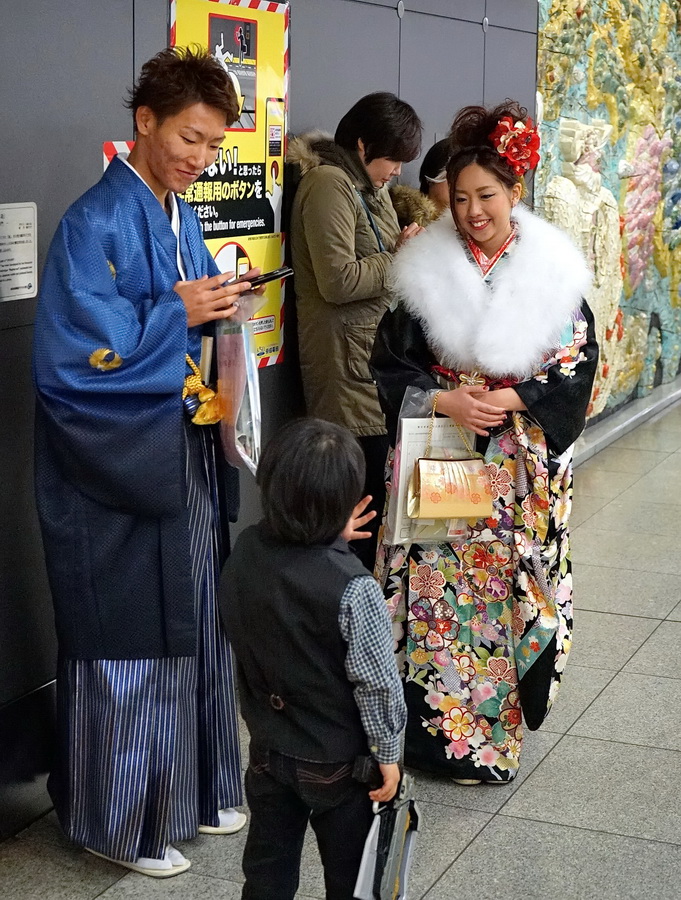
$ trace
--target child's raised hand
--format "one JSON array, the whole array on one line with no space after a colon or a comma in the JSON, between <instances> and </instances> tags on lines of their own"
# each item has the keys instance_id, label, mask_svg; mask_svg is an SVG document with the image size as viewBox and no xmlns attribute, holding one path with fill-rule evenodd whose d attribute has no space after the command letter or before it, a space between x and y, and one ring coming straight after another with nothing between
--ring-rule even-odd
<instances>
[{"instance_id":1,"label":"child's raised hand","mask_svg":"<svg viewBox=\"0 0 681 900\"><path fill-rule=\"evenodd\" d=\"M355 507L346 525L341 534L342 538L349 542L353 540L366 539L371 537L371 532L363 531L359 530L370 521L375 518L377 514L375 510L370 511L365 514L366 508L373 499L371 495L367 495Z\"/></svg>"},{"instance_id":2,"label":"child's raised hand","mask_svg":"<svg viewBox=\"0 0 681 900\"><path fill-rule=\"evenodd\" d=\"M379 768L383 777L383 786L377 789L369 792L369 796L372 801L383 803L388 802L393 799L397 791L401 776L400 768L397 763L389 764L379 763Z\"/></svg>"}]
</instances>

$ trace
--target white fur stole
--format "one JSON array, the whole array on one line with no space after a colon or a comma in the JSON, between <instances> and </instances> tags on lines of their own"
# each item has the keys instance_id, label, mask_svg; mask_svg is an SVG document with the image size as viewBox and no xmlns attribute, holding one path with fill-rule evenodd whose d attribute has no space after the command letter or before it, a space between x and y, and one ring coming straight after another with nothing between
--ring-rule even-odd
<instances>
[{"instance_id":1,"label":"white fur stole","mask_svg":"<svg viewBox=\"0 0 681 900\"><path fill-rule=\"evenodd\" d=\"M446 213L422 233L408 242L396 256L392 268L391 287L394 294L421 324L429 344L442 365L465 371L477 371L497 377L512 376L523 379L535 373L548 352L557 348L562 331L581 305L592 278L584 257L564 232L535 216L525 207L519 206L512 212L518 226L517 245L490 287L485 284L479 269L470 263L450 214Z\"/></svg>"}]
</instances>

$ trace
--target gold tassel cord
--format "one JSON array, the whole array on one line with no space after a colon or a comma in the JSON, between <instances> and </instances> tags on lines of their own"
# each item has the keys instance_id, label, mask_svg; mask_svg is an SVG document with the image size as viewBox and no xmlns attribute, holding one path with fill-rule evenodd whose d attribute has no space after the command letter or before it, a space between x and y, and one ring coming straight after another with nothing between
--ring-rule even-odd
<instances>
[{"instance_id":1,"label":"gold tassel cord","mask_svg":"<svg viewBox=\"0 0 681 900\"><path fill-rule=\"evenodd\" d=\"M186 376L182 396L183 401L187 396L196 396L200 404L191 420L195 425L210 425L215 424L223 418L225 409L224 403L215 391L203 383L200 370L191 357L187 353L186 361L193 373Z\"/></svg>"}]
</instances>

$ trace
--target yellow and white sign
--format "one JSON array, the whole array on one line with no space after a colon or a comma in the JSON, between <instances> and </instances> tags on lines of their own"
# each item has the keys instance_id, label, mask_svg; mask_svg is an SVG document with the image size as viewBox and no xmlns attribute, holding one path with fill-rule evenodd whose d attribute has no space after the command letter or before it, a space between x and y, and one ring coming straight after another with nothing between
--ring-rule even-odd
<instances>
[{"instance_id":1,"label":"yellow and white sign","mask_svg":"<svg viewBox=\"0 0 681 900\"><path fill-rule=\"evenodd\" d=\"M281 230L282 196L287 123L289 3L263 0L175 0L171 5L171 45L198 44L208 48L229 74L239 99L240 117L227 131L217 159L183 195L199 215L208 248L222 271L235 271L238 277L252 266L258 266L265 272L282 266L284 253L284 236ZM283 283L272 282L266 286L266 302L254 318L259 367L270 365L282 360L283 352Z\"/></svg>"}]
</instances>

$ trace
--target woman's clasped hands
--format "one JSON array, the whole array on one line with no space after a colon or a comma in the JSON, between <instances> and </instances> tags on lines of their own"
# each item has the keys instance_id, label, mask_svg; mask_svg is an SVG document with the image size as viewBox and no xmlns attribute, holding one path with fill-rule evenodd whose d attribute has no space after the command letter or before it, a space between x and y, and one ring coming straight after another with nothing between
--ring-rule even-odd
<instances>
[{"instance_id":1,"label":"woman's clasped hands","mask_svg":"<svg viewBox=\"0 0 681 900\"><path fill-rule=\"evenodd\" d=\"M490 392L488 387L479 385L463 385L453 390L440 392L437 401L437 411L443 413L463 427L468 429L481 436L488 436L488 429L502 425L506 418L506 411L488 402L490 398Z\"/></svg>"}]
</instances>

